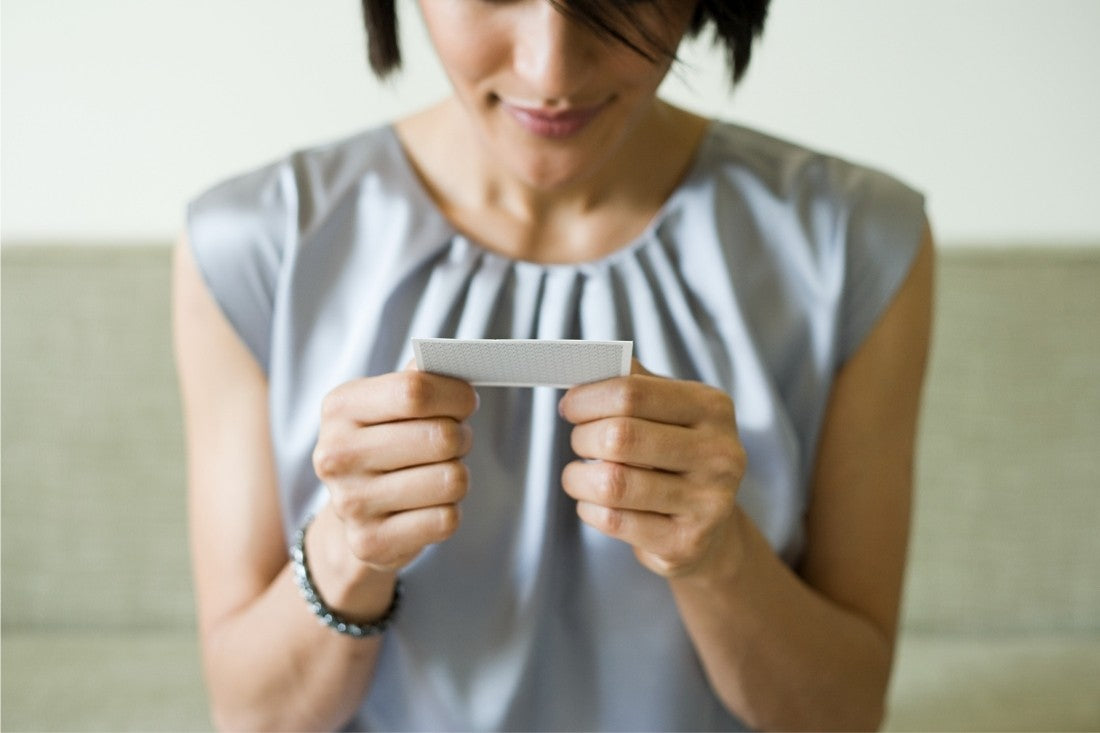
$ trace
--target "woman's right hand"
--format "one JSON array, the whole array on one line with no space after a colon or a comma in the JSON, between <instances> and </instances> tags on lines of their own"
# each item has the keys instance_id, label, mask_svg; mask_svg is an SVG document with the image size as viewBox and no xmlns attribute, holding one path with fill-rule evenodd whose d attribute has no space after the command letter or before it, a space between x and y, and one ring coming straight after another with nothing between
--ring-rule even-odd
<instances>
[{"instance_id":1,"label":"woman's right hand","mask_svg":"<svg viewBox=\"0 0 1100 733\"><path fill-rule=\"evenodd\" d=\"M477 408L477 392L466 382L410 368L404 371L351 381L334 389L323 401L319 438L313 456L314 469L331 494L330 508L341 521L347 550L371 571L392 574L413 560L427 546L449 538L461 522L459 504L468 489L468 472L461 460L472 447L472 433L465 421Z\"/></svg>"}]
</instances>

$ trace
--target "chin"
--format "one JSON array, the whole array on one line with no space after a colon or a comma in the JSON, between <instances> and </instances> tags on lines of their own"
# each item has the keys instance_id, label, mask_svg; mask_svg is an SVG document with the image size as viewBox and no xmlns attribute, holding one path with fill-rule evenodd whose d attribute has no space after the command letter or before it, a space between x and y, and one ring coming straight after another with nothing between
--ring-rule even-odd
<instances>
[{"instance_id":1,"label":"chin","mask_svg":"<svg viewBox=\"0 0 1100 733\"><path fill-rule=\"evenodd\" d=\"M563 189L584 180L596 172L599 167L605 163L610 147L595 139L578 138L565 141L552 141L513 139L504 147L495 147L492 153L497 161L502 164L527 186L536 190L550 192Z\"/></svg>"}]
</instances>

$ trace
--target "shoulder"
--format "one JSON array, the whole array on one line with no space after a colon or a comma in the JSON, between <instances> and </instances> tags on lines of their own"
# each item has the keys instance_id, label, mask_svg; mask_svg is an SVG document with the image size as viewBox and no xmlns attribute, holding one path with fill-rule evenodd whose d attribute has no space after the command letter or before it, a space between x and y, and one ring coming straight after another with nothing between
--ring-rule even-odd
<instances>
[{"instance_id":1,"label":"shoulder","mask_svg":"<svg viewBox=\"0 0 1100 733\"><path fill-rule=\"evenodd\" d=\"M207 231L207 226L239 236L250 231L275 238L305 231L322 219L329 209L372 178L385 179L388 171L396 168L400 152L390 127L382 126L331 142L296 150L278 159L226 178L196 195L188 204L188 224L191 229L200 228L199 235L214 234Z\"/></svg>"},{"instance_id":2,"label":"shoulder","mask_svg":"<svg viewBox=\"0 0 1100 733\"><path fill-rule=\"evenodd\" d=\"M820 276L856 271L868 260L896 260L906 264L916 249L925 225L925 198L918 190L885 171L731 123L714 121L701 149L692 185L706 194L694 196L717 215L722 237L731 248L750 240L758 245L754 251L784 263L806 258Z\"/></svg>"},{"instance_id":3,"label":"shoulder","mask_svg":"<svg viewBox=\"0 0 1100 733\"><path fill-rule=\"evenodd\" d=\"M270 330L282 274L296 261L302 245L316 231L324 231L325 223L341 217L353 221L363 198L356 193L364 188L379 191L398 169L400 151L388 127L369 130L338 141L295 151L280 159L223 180L196 196L187 207L185 240L199 272L216 301L261 365L266 368L270 354ZM348 247L352 238L335 238Z\"/></svg>"},{"instance_id":4,"label":"shoulder","mask_svg":"<svg viewBox=\"0 0 1100 733\"><path fill-rule=\"evenodd\" d=\"M801 218L806 226L827 228L822 235L842 224L846 217L874 215L889 222L898 214L912 215L923 211L925 197L915 188L881 169L811 148L801 144L733 123L716 121L712 125L705 143L700 166L704 175L718 185L720 195L736 195L751 205L768 208L773 216L785 212Z\"/></svg>"},{"instance_id":5,"label":"shoulder","mask_svg":"<svg viewBox=\"0 0 1100 733\"><path fill-rule=\"evenodd\" d=\"M760 289L765 301L780 292L793 303L807 303L807 314L831 313L838 361L844 361L857 348L897 291L914 261L927 227L924 195L909 184L882 170L735 124L714 121L701 149L692 184L693 220L709 222L721 247L733 263L751 263L754 280L741 286Z\"/></svg>"}]
</instances>

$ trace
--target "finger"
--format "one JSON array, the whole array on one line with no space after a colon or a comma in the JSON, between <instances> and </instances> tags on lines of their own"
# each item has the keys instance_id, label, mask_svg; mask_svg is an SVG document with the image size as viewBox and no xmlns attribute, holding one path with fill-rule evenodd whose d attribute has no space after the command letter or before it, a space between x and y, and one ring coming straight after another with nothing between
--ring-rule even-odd
<instances>
[{"instance_id":1,"label":"finger","mask_svg":"<svg viewBox=\"0 0 1100 733\"><path fill-rule=\"evenodd\" d=\"M679 535L679 527L673 518L663 514L611 508L581 501L577 503L577 513L580 519L588 525L606 535L625 542L641 550L661 555L678 553L676 546Z\"/></svg>"},{"instance_id":2,"label":"finger","mask_svg":"<svg viewBox=\"0 0 1100 733\"><path fill-rule=\"evenodd\" d=\"M408 370L379 376L351 381L336 388L326 396L322 409L324 419L348 422L365 425L428 417L449 417L459 421L467 419L476 409L478 402L475 390L467 383L457 379L415 370Z\"/></svg>"},{"instance_id":3,"label":"finger","mask_svg":"<svg viewBox=\"0 0 1100 733\"><path fill-rule=\"evenodd\" d=\"M399 568L418 554L425 546L446 540L457 530L461 520L461 512L458 504L448 504L400 512L368 524L346 524L346 535L351 550L359 559L377 569L391 570Z\"/></svg>"},{"instance_id":4,"label":"finger","mask_svg":"<svg viewBox=\"0 0 1100 733\"><path fill-rule=\"evenodd\" d=\"M568 495L577 500L612 508L667 514L677 514L685 509L683 483L677 475L665 472L639 468L619 463L604 461L591 462L573 461L564 468L562 478L563 488Z\"/></svg>"},{"instance_id":5,"label":"finger","mask_svg":"<svg viewBox=\"0 0 1100 733\"><path fill-rule=\"evenodd\" d=\"M343 520L365 523L398 512L460 502L466 495L469 482L468 469L461 461L453 460L444 462L412 467L373 476L367 480L338 483L330 487L335 510Z\"/></svg>"},{"instance_id":6,"label":"finger","mask_svg":"<svg viewBox=\"0 0 1100 733\"><path fill-rule=\"evenodd\" d=\"M724 392L698 382L669 379L648 374L637 373L630 375L577 386L566 392L559 404L559 413L570 423L579 424L614 416L634 417L673 425L690 426L709 420L733 422L733 402Z\"/></svg>"},{"instance_id":7,"label":"finger","mask_svg":"<svg viewBox=\"0 0 1100 733\"><path fill-rule=\"evenodd\" d=\"M326 483L343 479L350 474L380 473L411 467L453 460L465 456L472 447L472 431L468 425L447 417L442 417L374 425L344 432L339 438L330 437L318 442L313 457L315 472Z\"/></svg>"},{"instance_id":8,"label":"finger","mask_svg":"<svg viewBox=\"0 0 1100 733\"><path fill-rule=\"evenodd\" d=\"M666 471L685 472L697 466L701 447L698 431L689 428L627 417L611 417L581 424L574 428L571 435L571 446L578 457L660 469Z\"/></svg>"}]
</instances>

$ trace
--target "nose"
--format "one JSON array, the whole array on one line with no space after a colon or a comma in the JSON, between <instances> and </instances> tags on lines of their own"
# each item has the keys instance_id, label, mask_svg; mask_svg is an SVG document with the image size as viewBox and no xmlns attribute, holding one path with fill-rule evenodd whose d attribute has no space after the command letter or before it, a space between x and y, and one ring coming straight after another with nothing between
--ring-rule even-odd
<instances>
[{"instance_id":1,"label":"nose","mask_svg":"<svg viewBox=\"0 0 1100 733\"><path fill-rule=\"evenodd\" d=\"M515 72L527 85L530 92L540 97L540 102L550 105L567 102L577 92L583 88L589 75L597 65L592 53L594 37L591 31L568 17L546 0L530 3L526 19L518 26L513 48L513 67Z\"/></svg>"}]
</instances>

